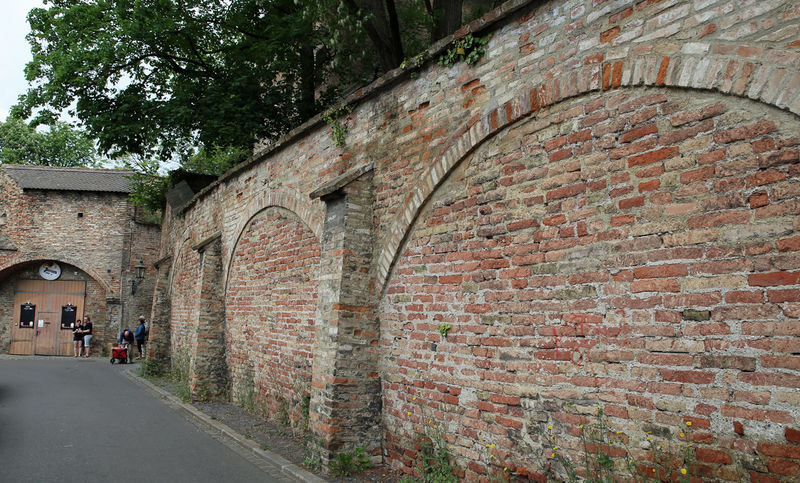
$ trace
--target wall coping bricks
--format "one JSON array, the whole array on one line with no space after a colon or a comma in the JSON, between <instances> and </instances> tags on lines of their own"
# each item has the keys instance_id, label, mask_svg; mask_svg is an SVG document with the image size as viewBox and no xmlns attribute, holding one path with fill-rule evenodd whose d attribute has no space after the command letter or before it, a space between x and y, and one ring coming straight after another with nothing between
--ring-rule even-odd
<instances>
[{"instance_id":1,"label":"wall coping bricks","mask_svg":"<svg viewBox=\"0 0 800 483\"><path fill-rule=\"evenodd\" d=\"M207 246L212 243L220 239L222 235L221 232L216 232L198 243L192 246L192 250L197 251L204 251Z\"/></svg>"},{"instance_id":2,"label":"wall coping bricks","mask_svg":"<svg viewBox=\"0 0 800 483\"><path fill-rule=\"evenodd\" d=\"M368 163L368 164L354 168L322 186L309 194L309 198L314 199L320 198L323 202L330 196L362 175L374 169L374 163Z\"/></svg>"}]
</instances>

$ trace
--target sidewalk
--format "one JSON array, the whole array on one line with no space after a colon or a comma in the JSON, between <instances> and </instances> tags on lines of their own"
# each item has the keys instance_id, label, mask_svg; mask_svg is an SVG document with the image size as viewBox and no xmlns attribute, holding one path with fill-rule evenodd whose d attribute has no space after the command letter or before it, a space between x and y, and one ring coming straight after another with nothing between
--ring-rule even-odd
<instances>
[{"instance_id":1,"label":"sidewalk","mask_svg":"<svg viewBox=\"0 0 800 483\"><path fill-rule=\"evenodd\" d=\"M169 406L181 412L199 427L267 473L279 473L295 481L311 483L321 483L331 481L317 476L289 461L281 456L261 447L256 441L241 434L222 422L211 417L193 405L185 403L168 391L138 375L139 365L131 364L124 368L123 373L129 378L162 400Z\"/></svg>"},{"instance_id":2,"label":"sidewalk","mask_svg":"<svg viewBox=\"0 0 800 483\"><path fill-rule=\"evenodd\" d=\"M173 393L172 387L167 383L153 382L138 375L140 364L131 364L122 369L126 376L184 415L213 437L267 472L279 472L295 481L310 482L371 482L390 483L400 481L401 475L386 468L373 468L365 472L346 477L328 478L314 474L300 466L305 458L305 443L292 436L291 431L259 418L230 403L185 403ZM276 453L281 451L286 457Z\"/></svg>"}]
</instances>

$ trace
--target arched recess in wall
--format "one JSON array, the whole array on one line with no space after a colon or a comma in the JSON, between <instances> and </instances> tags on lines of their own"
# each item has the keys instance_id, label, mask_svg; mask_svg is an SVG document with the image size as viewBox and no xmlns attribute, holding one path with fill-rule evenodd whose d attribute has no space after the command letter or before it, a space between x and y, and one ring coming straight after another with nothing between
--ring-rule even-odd
<instances>
[{"instance_id":1,"label":"arched recess in wall","mask_svg":"<svg viewBox=\"0 0 800 483\"><path fill-rule=\"evenodd\" d=\"M178 244L173 256L174 263L172 263L169 282L171 297L169 324L172 350L184 351L186 355L190 355L196 334L197 306L199 298L199 255L192 247L191 231L187 228L182 237L182 242Z\"/></svg>"},{"instance_id":2,"label":"arched recess in wall","mask_svg":"<svg viewBox=\"0 0 800 483\"><path fill-rule=\"evenodd\" d=\"M684 55L679 58L659 55L634 55L611 62L600 61L562 72L559 76L543 79L541 74L534 74L534 80L501 106L493 106L472 117L472 121L453 134L449 142L442 150L437 160L427 168L417 186L407 197L395 220L381 242L375 273L376 285L383 290L410 227L432 194L454 168L470 153L487 140L522 119L531 116L545 116L550 106L587 93L631 87L675 87L708 90L723 94L752 99L800 115L800 93L796 86L800 84L800 70L789 63L785 65L729 55L716 54L712 43L708 51L700 55ZM758 52L758 47L743 45L741 49L753 48Z\"/></svg>"},{"instance_id":3,"label":"arched recess in wall","mask_svg":"<svg viewBox=\"0 0 800 483\"><path fill-rule=\"evenodd\" d=\"M233 398L238 402L256 403L275 416L285 410L288 421L299 422L304 419L310 392L320 251L319 238L296 212L277 206L269 206L252 216L242 230L232 251L225 295L226 319L226 351Z\"/></svg>"},{"instance_id":4,"label":"arched recess in wall","mask_svg":"<svg viewBox=\"0 0 800 483\"><path fill-rule=\"evenodd\" d=\"M611 432L621 430L634 445L689 422L708 435L700 450L730 451L735 466L742 455L724 445L733 437L746 433L759 449L762 441L783 442L783 425L794 425L800 418L793 396L800 372L792 362L798 344L800 233L796 219L800 213L800 118L764 103L706 91L637 87L588 93L553 105L546 116L529 118L487 140L459 162L429 198L413 222L379 305L386 450L391 456L413 453L414 433L424 412L435 414L445 440L454 441L455 455L484 454L486 445L497 445L507 467L542 473L541 453L549 446L580 448L580 425L596 406L603 410ZM746 394L770 395L759 401L757 417ZM481 462L461 460L458 465L480 468ZM580 406L581 418L568 413Z\"/></svg>"},{"instance_id":5,"label":"arched recess in wall","mask_svg":"<svg viewBox=\"0 0 800 483\"><path fill-rule=\"evenodd\" d=\"M11 265L6 267L0 268L0 280L5 279L9 274L18 270L18 269L45 262L54 261L71 265L78 268L90 276L95 281L100 284L105 293L111 295L111 287L106 279L98 274L96 270L86 267L81 260L77 260L71 257L61 255L54 257L41 256L41 253L34 256L29 256L17 260Z\"/></svg>"},{"instance_id":6,"label":"arched recess in wall","mask_svg":"<svg viewBox=\"0 0 800 483\"><path fill-rule=\"evenodd\" d=\"M266 190L251 198L241 211L236 224L231 231L226 230L224 236L224 247L231 247L223 269L229 274L231 261L242 234L246 227L257 214L270 207L281 207L295 214L318 239L321 235L323 216L323 209L318 204L315 209L315 204L307 197L296 191L282 188ZM226 275L226 287L228 277Z\"/></svg>"}]
</instances>

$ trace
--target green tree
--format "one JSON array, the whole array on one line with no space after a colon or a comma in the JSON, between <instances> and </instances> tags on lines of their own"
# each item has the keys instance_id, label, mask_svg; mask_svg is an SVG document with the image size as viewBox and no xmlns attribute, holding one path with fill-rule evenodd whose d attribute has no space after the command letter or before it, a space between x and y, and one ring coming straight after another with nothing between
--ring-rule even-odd
<instances>
[{"instance_id":1,"label":"green tree","mask_svg":"<svg viewBox=\"0 0 800 483\"><path fill-rule=\"evenodd\" d=\"M19 119L9 118L4 122L0 122L0 163L13 164L53 166L67 167L86 166L92 167L98 165L98 159L93 140L82 131L74 129L65 122L56 122L40 132Z\"/></svg>"},{"instance_id":2,"label":"green tree","mask_svg":"<svg viewBox=\"0 0 800 483\"><path fill-rule=\"evenodd\" d=\"M256 140L274 139L323 109L337 92L375 77L425 48L432 38L452 32L461 23L463 0L48 0L49 8L32 9L28 17L32 29L28 37L34 58L25 68L30 87L12 113L18 118L32 117L33 125L53 123L64 110L71 110L97 140L100 151L112 154L132 154L169 159L173 154L190 155L197 146L229 146L249 149Z\"/></svg>"},{"instance_id":3,"label":"green tree","mask_svg":"<svg viewBox=\"0 0 800 483\"><path fill-rule=\"evenodd\" d=\"M34 59L26 66L26 76L31 85L12 112L20 118L32 117L33 124L48 123L70 108L97 140L102 151L114 154L133 154L168 159L174 154L191 154L195 146L222 146L251 147L255 140L274 138L316 113L315 89L322 71L314 46L318 44L312 20L300 14L293 0L180 0L51 0L49 9L33 9L28 16L31 25L30 42Z\"/></svg>"}]
</instances>

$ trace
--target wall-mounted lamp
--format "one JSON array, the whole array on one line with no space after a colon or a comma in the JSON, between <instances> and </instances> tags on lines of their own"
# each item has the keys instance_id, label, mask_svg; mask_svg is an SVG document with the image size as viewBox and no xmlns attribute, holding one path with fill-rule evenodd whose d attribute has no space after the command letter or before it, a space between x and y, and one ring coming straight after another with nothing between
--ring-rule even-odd
<instances>
[{"instance_id":1,"label":"wall-mounted lamp","mask_svg":"<svg viewBox=\"0 0 800 483\"><path fill-rule=\"evenodd\" d=\"M135 277L132 281L131 289L131 293L133 296L136 292L137 286L140 284L144 277L146 267L143 263L143 260L140 259L139 263L134 267L135 271Z\"/></svg>"}]
</instances>

